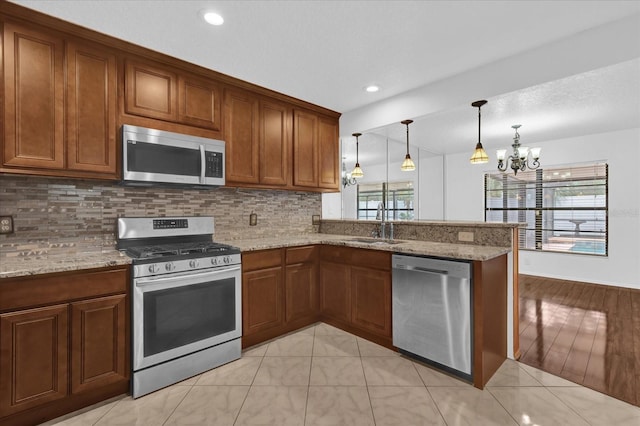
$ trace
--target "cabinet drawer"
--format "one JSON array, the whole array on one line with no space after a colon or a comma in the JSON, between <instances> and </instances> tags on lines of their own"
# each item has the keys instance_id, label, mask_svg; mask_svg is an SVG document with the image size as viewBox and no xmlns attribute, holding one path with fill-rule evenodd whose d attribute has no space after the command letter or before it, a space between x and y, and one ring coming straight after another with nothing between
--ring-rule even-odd
<instances>
[{"instance_id":1,"label":"cabinet drawer","mask_svg":"<svg viewBox=\"0 0 640 426\"><path fill-rule=\"evenodd\" d=\"M129 281L128 267L114 269L91 271L75 271L71 273L61 273L15 278L0 279L0 312L58 303L62 303L94 297L122 293L126 293Z\"/></svg>"},{"instance_id":2,"label":"cabinet drawer","mask_svg":"<svg viewBox=\"0 0 640 426\"><path fill-rule=\"evenodd\" d=\"M315 261L317 253L316 246L306 246L302 247L295 247L286 249L286 263L287 265L299 263L311 262Z\"/></svg>"},{"instance_id":3,"label":"cabinet drawer","mask_svg":"<svg viewBox=\"0 0 640 426\"><path fill-rule=\"evenodd\" d=\"M283 255L283 249L273 249L269 250L263 250L252 252L242 254L242 268L243 272L257 270L271 267L280 266L282 265Z\"/></svg>"}]
</instances>

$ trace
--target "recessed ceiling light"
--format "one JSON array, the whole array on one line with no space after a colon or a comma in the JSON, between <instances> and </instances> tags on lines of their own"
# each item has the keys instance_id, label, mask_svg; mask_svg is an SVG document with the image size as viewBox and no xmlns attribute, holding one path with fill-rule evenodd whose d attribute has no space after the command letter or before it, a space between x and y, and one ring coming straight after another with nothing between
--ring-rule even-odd
<instances>
[{"instance_id":1,"label":"recessed ceiling light","mask_svg":"<svg viewBox=\"0 0 640 426\"><path fill-rule=\"evenodd\" d=\"M210 24L216 26L222 25L224 22L224 20L222 16L215 12L209 11L204 11L202 15L205 21Z\"/></svg>"},{"instance_id":2,"label":"recessed ceiling light","mask_svg":"<svg viewBox=\"0 0 640 426\"><path fill-rule=\"evenodd\" d=\"M365 86L365 90L370 93L373 93L379 91L379 86L375 85L370 85L366 87Z\"/></svg>"}]
</instances>

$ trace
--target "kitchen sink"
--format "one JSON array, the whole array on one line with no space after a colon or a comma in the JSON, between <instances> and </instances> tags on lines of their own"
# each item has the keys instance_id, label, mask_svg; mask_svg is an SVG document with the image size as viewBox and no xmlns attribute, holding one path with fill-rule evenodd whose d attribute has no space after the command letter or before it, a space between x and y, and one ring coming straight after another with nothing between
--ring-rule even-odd
<instances>
[{"instance_id":1,"label":"kitchen sink","mask_svg":"<svg viewBox=\"0 0 640 426\"><path fill-rule=\"evenodd\" d=\"M355 239L345 240L348 242L354 242L375 245L393 245L402 243L402 241L384 239L366 238L353 238Z\"/></svg>"}]
</instances>

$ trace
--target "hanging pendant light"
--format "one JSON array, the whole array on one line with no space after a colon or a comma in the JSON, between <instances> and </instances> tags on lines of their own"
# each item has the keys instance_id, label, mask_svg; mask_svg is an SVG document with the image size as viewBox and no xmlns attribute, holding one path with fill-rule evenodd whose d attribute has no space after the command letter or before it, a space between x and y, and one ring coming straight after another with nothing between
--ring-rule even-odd
<instances>
[{"instance_id":1,"label":"hanging pendant light","mask_svg":"<svg viewBox=\"0 0 640 426\"><path fill-rule=\"evenodd\" d=\"M475 150L473 154L470 159L470 164L481 164L489 162L489 158L481 143L480 131L481 123L481 107L488 102L485 100L480 100L472 103L471 106L478 108L478 141L476 145Z\"/></svg>"},{"instance_id":2,"label":"hanging pendant light","mask_svg":"<svg viewBox=\"0 0 640 426\"><path fill-rule=\"evenodd\" d=\"M359 133L353 133L352 136L356 137L356 163L351 175L352 178L362 178L364 175L359 163L359 157L358 138L363 134Z\"/></svg>"},{"instance_id":3,"label":"hanging pendant light","mask_svg":"<svg viewBox=\"0 0 640 426\"><path fill-rule=\"evenodd\" d=\"M401 166L401 170L404 171L412 171L416 168L414 163L411 158L409 151L409 125L414 121L412 120L403 120L400 124L405 124L407 128L406 132L407 134L407 152L404 160Z\"/></svg>"}]
</instances>

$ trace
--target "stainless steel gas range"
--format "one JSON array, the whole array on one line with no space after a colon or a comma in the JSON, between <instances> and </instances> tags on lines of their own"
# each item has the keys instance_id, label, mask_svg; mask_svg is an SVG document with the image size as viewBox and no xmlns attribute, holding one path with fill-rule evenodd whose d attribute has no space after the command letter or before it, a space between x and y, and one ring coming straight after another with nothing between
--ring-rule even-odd
<instances>
[{"instance_id":1,"label":"stainless steel gas range","mask_svg":"<svg viewBox=\"0 0 640 426\"><path fill-rule=\"evenodd\" d=\"M241 256L238 248L213 242L214 217L157 217L153 218L119 218L117 247L133 259L132 278L132 339L133 359L132 396L136 398L239 358L241 353Z\"/></svg>"}]
</instances>

